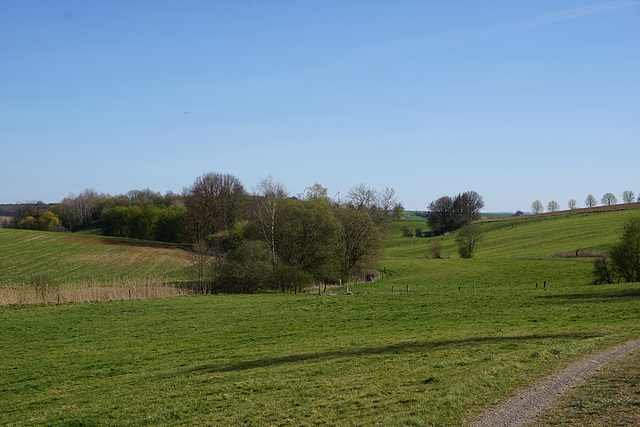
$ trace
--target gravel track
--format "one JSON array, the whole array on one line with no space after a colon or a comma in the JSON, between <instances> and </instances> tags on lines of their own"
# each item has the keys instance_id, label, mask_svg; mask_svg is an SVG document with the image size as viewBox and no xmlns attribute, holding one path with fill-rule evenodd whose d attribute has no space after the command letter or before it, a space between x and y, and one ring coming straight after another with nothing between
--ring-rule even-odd
<instances>
[{"instance_id":1,"label":"gravel track","mask_svg":"<svg viewBox=\"0 0 640 427\"><path fill-rule=\"evenodd\" d=\"M503 403L485 413L482 419L471 426L475 427L524 426L533 422L535 418L551 406L558 396L565 394L574 387L599 371L603 366L621 359L640 349L640 339L636 339L606 350L593 354L587 358L577 361L564 369L538 381L522 393L512 397Z\"/></svg>"}]
</instances>

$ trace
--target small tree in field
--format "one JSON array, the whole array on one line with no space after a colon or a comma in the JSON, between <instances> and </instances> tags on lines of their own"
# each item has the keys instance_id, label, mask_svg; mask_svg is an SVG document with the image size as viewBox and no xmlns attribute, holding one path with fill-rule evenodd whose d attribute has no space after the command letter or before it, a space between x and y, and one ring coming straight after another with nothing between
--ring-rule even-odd
<instances>
[{"instance_id":1,"label":"small tree in field","mask_svg":"<svg viewBox=\"0 0 640 427\"><path fill-rule=\"evenodd\" d=\"M605 205L609 206L617 203L617 199L615 195L611 193L605 193L602 198L601 201L603 205Z\"/></svg>"},{"instance_id":2,"label":"small tree in field","mask_svg":"<svg viewBox=\"0 0 640 427\"><path fill-rule=\"evenodd\" d=\"M553 200L549 202L547 207L548 211L553 212L559 210L559 204L555 201Z\"/></svg>"},{"instance_id":3,"label":"small tree in field","mask_svg":"<svg viewBox=\"0 0 640 427\"><path fill-rule=\"evenodd\" d=\"M640 216L626 221L623 226L623 234L620 243L614 246L610 252L611 259L615 272L628 282L640 282Z\"/></svg>"},{"instance_id":4,"label":"small tree in field","mask_svg":"<svg viewBox=\"0 0 640 427\"><path fill-rule=\"evenodd\" d=\"M544 210L544 208L542 204L539 200L537 200L532 203L531 208L534 214L538 214L543 212Z\"/></svg>"},{"instance_id":5,"label":"small tree in field","mask_svg":"<svg viewBox=\"0 0 640 427\"><path fill-rule=\"evenodd\" d=\"M624 203L632 203L636 200L634 192L629 190L625 190L623 193L623 199Z\"/></svg>"},{"instance_id":6,"label":"small tree in field","mask_svg":"<svg viewBox=\"0 0 640 427\"><path fill-rule=\"evenodd\" d=\"M597 201L593 195L589 194L586 199L585 202L585 206L588 207L593 207L597 206Z\"/></svg>"},{"instance_id":7,"label":"small tree in field","mask_svg":"<svg viewBox=\"0 0 640 427\"><path fill-rule=\"evenodd\" d=\"M458 244L459 254L461 258L472 258L477 245L482 239L484 235L484 230L477 224L471 224L461 229L455 240Z\"/></svg>"},{"instance_id":8,"label":"small tree in field","mask_svg":"<svg viewBox=\"0 0 640 427\"><path fill-rule=\"evenodd\" d=\"M574 199L572 199L568 202L568 206L570 210L572 210L576 208L577 204L576 200Z\"/></svg>"}]
</instances>

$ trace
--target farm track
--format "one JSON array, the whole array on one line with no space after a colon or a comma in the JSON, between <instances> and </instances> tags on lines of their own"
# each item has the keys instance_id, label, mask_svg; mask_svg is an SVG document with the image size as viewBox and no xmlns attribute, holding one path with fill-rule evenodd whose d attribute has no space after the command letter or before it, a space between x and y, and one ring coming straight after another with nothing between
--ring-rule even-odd
<instances>
[{"instance_id":1,"label":"farm track","mask_svg":"<svg viewBox=\"0 0 640 427\"><path fill-rule=\"evenodd\" d=\"M640 339L636 339L606 350L598 352L585 359L581 359L564 369L538 381L524 392L510 398L502 404L486 413L479 422L472 424L473 427L525 426L531 424L540 415L551 406L558 397L565 394L575 387L600 371L605 365L618 361L640 349Z\"/></svg>"}]
</instances>

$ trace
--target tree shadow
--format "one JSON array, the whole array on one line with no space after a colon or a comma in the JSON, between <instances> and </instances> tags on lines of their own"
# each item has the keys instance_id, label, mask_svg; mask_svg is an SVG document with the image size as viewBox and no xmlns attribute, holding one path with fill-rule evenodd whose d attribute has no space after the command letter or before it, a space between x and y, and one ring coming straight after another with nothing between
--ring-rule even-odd
<instances>
[{"instance_id":1,"label":"tree shadow","mask_svg":"<svg viewBox=\"0 0 640 427\"><path fill-rule=\"evenodd\" d=\"M279 357L257 359L225 364L204 366L192 369L191 372L198 373L219 373L240 371L263 367L279 366L284 364L319 360L330 360L349 357L392 354L431 350L449 347L462 347L482 343L497 343L513 341L544 339L551 339L555 340L580 338L584 339L597 337L605 335L598 333L576 333L549 334L545 335L541 334L518 336L484 337L478 337L455 340L423 341L406 342L380 346L373 346L331 351L306 353Z\"/></svg>"},{"instance_id":2,"label":"tree shadow","mask_svg":"<svg viewBox=\"0 0 640 427\"><path fill-rule=\"evenodd\" d=\"M609 299L607 300L616 299L635 299L640 298L640 287L632 289L608 290L596 290L589 292L567 294L547 295L538 296L537 298L558 302L562 302L562 300L598 300Z\"/></svg>"}]
</instances>

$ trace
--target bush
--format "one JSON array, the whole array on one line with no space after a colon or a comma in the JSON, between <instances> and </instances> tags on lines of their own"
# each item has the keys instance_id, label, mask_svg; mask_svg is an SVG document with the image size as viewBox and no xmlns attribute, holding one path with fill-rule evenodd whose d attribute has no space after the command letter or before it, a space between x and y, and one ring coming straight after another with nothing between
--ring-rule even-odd
<instances>
[{"instance_id":1,"label":"bush","mask_svg":"<svg viewBox=\"0 0 640 427\"><path fill-rule=\"evenodd\" d=\"M433 241L430 246L429 249L428 255L435 259L441 259L442 257L442 242L439 240L435 241Z\"/></svg>"},{"instance_id":2,"label":"bush","mask_svg":"<svg viewBox=\"0 0 640 427\"><path fill-rule=\"evenodd\" d=\"M613 267L608 259L604 258L600 258L596 260L595 259L593 272L594 280L594 284L609 284L613 283L614 278L614 274Z\"/></svg>"}]
</instances>

